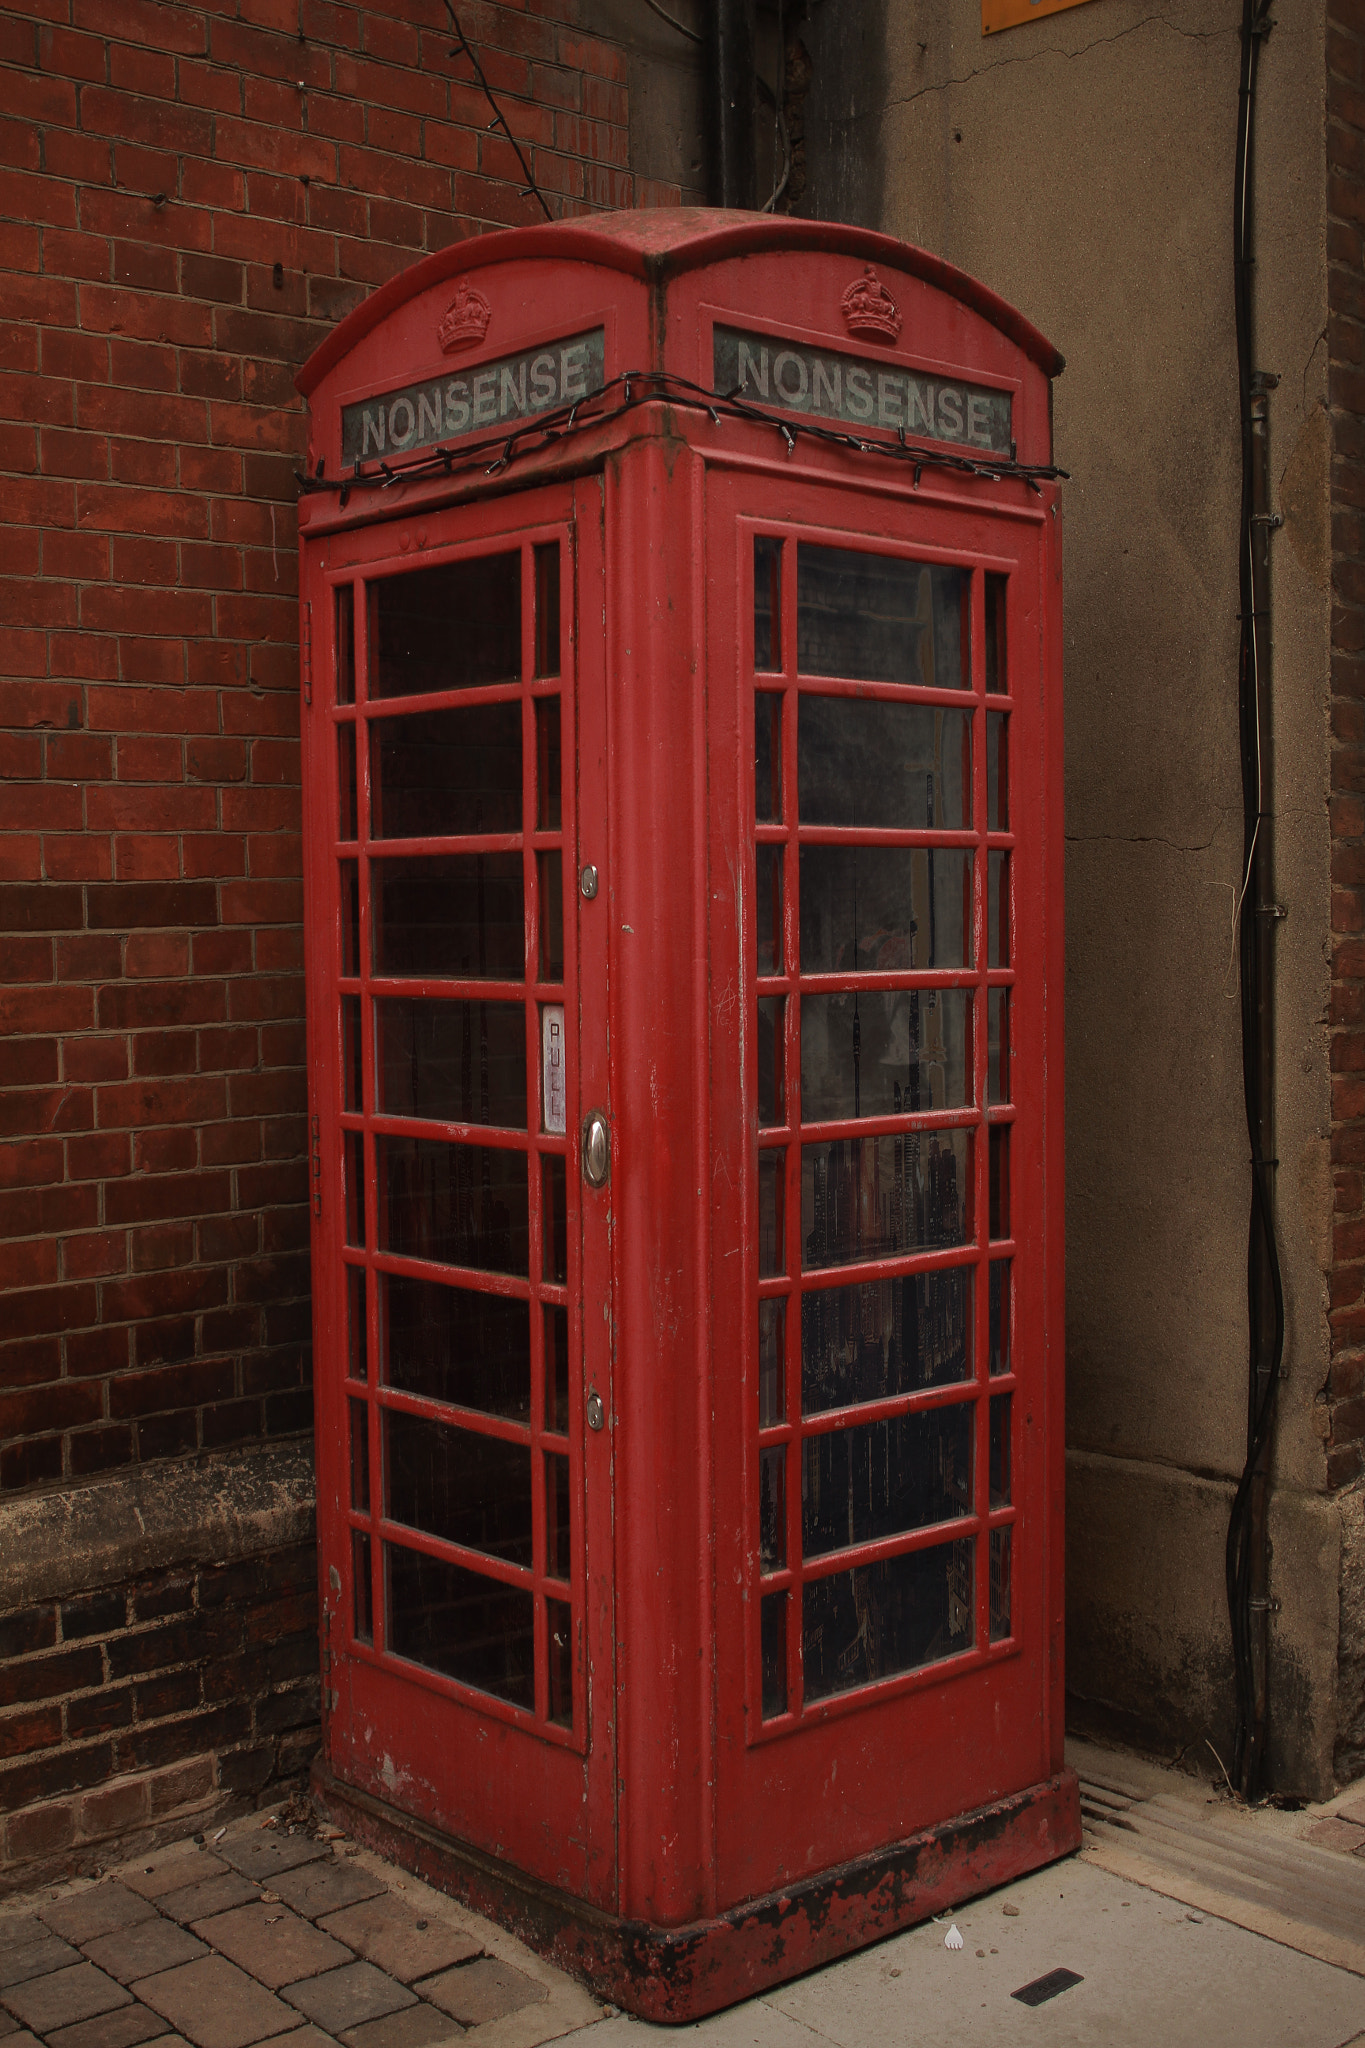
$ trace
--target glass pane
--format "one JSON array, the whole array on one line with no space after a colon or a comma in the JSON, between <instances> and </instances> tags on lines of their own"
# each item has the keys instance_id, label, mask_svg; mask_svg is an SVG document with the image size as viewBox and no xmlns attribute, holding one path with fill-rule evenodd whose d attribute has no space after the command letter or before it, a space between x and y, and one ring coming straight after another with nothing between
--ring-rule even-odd
<instances>
[{"instance_id":1,"label":"glass pane","mask_svg":"<svg viewBox=\"0 0 1365 2048\"><path fill-rule=\"evenodd\" d=\"M531 1456L527 1445L479 1435L420 1416L389 1410L384 1415L385 1509L389 1519L463 1547L529 1567L532 1562Z\"/></svg>"},{"instance_id":2,"label":"glass pane","mask_svg":"<svg viewBox=\"0 0 1365 2048\"><path fill-rule=\"evenodd\" d=\"M569 1459L561 1454L546 1453L544 1458L546 1503L546 1576L568 1582L571 1574L570 1510Z\"/></svg>"},{"instance_id":3,"label":"glass pane","mask_svg":"<svg viewBox=\"0 0 1365 2048\"><path fill-rule=\"evenodd\" d=\"M548 1660L549 1695L548 1718L552 1723L571 1728L573 1721L574 1665L574 1648L571 1607L567 1603L547 1598L546 1607L549 1655Z\"/></svg>"},{"instance_id":4,"label":"glass pane","mask_svg":"<svg viewBox=\"0 0 1365 2048\"><path fill-rule=\"evenodd\" d=\"M1008 772L1008 720L1003 713L988 712L986 719L987 745L987 830L1004 831L1009 829Z\"/></svg>"},{"instance_id":5,"label":"glass pane","mask_svg":"<svg viewBox=\"0 0 1365 2048\"><path fill-rule=\"evenodd\" d=\"M511 702L445 709L371 721L371 835L375 838L420 838L520 831L522 808L522 723L520 703Z\"/></svg>"},{"instance_id":6,"label":"glass pane","mask_svg":"<svg viewBox=\"0 0 1365 2048\"><path fill-rule=\"evenodd\" d=\"M364 1145L363 1132L347 1131L343 1133L343 1167L346 1226L346 1243L362 1248L365 1244Z\"/></svg>"},{"instance_id":7,"label":"glass pane","mask_svg":"<svg viewBox=\"0 0 1365 2048\"><path fill-rule=\"evenodd\" d=\"M827 1267L904 1252L962 1244L968 1236L969 1136L963 1129L870 1138L841 1139L802 1148L802 1218L803 1265L807 1268Z\"/></svg>"},{"instance_id":8,"label":"glass pane","mask_svg":"<svg viewBox=\"0 0 1365 2048\"><path fill-rule=\"evenodd\" d=\"M813 1701L952 1656L973 1646L973 1545L971 1539L962 1539L845 1571L807 1583L804 1590L803 1649L806 1699Z\"/></svg>"},{"instance_id":9,"label":"glass pane","mask_svg":"<svg viewBox=\"0 0 1365 2048\"><path fill-rule=\"evenodd\" d=\"M355 1640L366 1643L373 1643L371 1540L366 1532L352 1531L353 1611Z\"/></svg>"},{"instance_id":10,"label":"glass pane","mask_svg":"<svg viewBox=\"0 0 1365 2048\"><path fill-rule=\"evenodd\" d=\"M540 677L557 676L560 672L560 544L556 541L538 545L534 551L535 587L535 676Z\"/></svg>"},{"instance_id":11,"label":"glass pane","mask_svg":"<svg viewBox=\"0 0 1365 2048\"><path fill-rule=\"evenodd\" d=\"M754 665L757 670L778 670L782 668L781 641L781 577L782 541L780 536L757 535L754 544Z\"/></svg>"},{"instance_id":12,"label":"glass pane","mask_svg":"<svg viewBox=\"0 0 1365 2048\"><path fill-rule=\"evenodd\" d=\"M798 545L797 664L800 673L950 688L970 687L964 658L968 642L965 624L969 577L961 569L803 542Z\"/></svg>"},{"instance_id":13,"label":"glass pane","mask_svg":"<svg viewBox=\"0 0 1365 2048\"><path fill-rule=\"evenodd\" d=\"M848 992L801 998L802 1122L905 1114L963 1106L971 1095L970 993L958 990Z\"/></svg>"},{"instance_id":14,"label":"glass pane","mask_svg":"<svg viewBox=\"0 0 1365 2048\"><path fill-rule=\"evenodd\" d=\"M341 967L342 976L355 977L359 974L360 947L359 932L359 894L358 861L344 860L339 863Z\"/></svg>"},{"instance_id":15,"label":"glass pane","mask_svg":"<svg viewBox=\"0 0 1365 2048\"><path fill-rule=\"evenodd\" d=\"M756 902L757 970L760 975L778 974L783 971L782 921L782 850L781 846L761 845L756 850L757 876Z\"/></svg>"},{"instance_id":16,"label":"glass pane","mask_svg":"<svg viewBox=\"0 0 1365 2048\"><path fill-rule=\"evenodd\" d=\"M381 1278L381 1332L384 1382L392 1388L420 1397L520 1421L529 1420L531 1387L530 1310L525 1301L445 1285L407 1275L385 1274Z\"/></svg>"},{"instance_id":17,"label":"glass pane","mask_svg":"<svg viewBox=\"0 0 1365 2048\"><path fill-rule=\"evenodd\" d=\"M991 1642L1007 1639L1012 1633L1011 1610L1011 1575L1012 1529L1007 1527L991 1531L989 1539L989 1632Z\"/></svg>"},{"instance_id":18,"label":"glass pane","mask_svg":"<svg viewBox=\"0 0 1365 2048\"><path fill-rule=\"evenodd\" d=\"M1009 919L1009 894L1008 855L1003 852L989 852L988 858L987 947L987 964L989 968L1003 968L1011 965Z\"/></svg>"},{"instance_id":19,"label":"glass pane","mask_svg":"<svg viewBox=\"0 0 1365 2048\"><path fill-rule=\"evenodd\" d=\"M784 1215L785 1211L785 1149L763 1151L759 1156L759 1277L769 1277L785 1271Z\"/></svg>"},{"instance_id":20,"label":"glass pane","mask_svg":"<svg viewBox=\"0 0 1365 2048\"><path fill-rule=\"evenodd\" d=\"M514 852L378 860L372 861L375 969L379 974L520 980L525 972L522 856Z\"/></svg>"},{"instance_id":21,"label":"glass pane","mask_svg":"<svg viewBox=\"0 0 1365 2048\"><path fill-rule=\"evenodd\" d=\"M336 587L335 597L336 691L338 704L351 704L355 698L355 616L354 586L348 584Z\"/></svg>"},{"instance_id":22,"label":"glass pane","mask_svg":"<svg viewBox=\"0 0 1365 2048\"><path fill-rule=\"evenodd\" d=\"M560 982L564 979L564 922L562 854L558 849L537 854L538 885L540 904L540 980L551 983Z\"/></svg>"},{"instance_id":23,"label":"glass pane","mask_svg":"<svg viewBox=\"0 0 1365 2048\"><path fill-rule=\"evenodd\" d=\"M884 700L801 695L798 714L798 812L801 824L904 829L964 829L970 826L970 714Z\"/></svg>"},{"instance_id":24,"label":"glass pane","mask_svg":"<svg viewBox=\"0 0 1365 2048\"><path fill-rule=\"evenodd\" d=\"M537 830L558 831L562 826L562 766L561 703L558 696L537 701L535 707L537 747Z\"/></svg>"},{"instance_id":25,"label":"glass pane","mask_svg":"<svg viewBox=\"0 0 1365 2048\"><path fill-rule=\"evenodd\" d=\"M363 1061L361 1019L361 1002L359 996L343 995L341 999L343 1108L351 1113L363 1111Z\"/></svg>"},{"instance_id":26,"label":"glass pane","mask_svg":"<svg viewBox=\"0 0 1365 2048\"><path fill-rule=\"evenodd\" d=\"M780 822L782 818L781 782L781 697L775 694L759 693L755 699L755 816L757 822Z\"/></svg>"},{"instance_id":27,"label":"glass pane","mask_svg":"<svg viewBox=\"0 0 1365 2048\"><path fill-rule=\"evenodd\" d=\"M989 1371L992 1376L1008 1374L1011 1370L1011 1307L1010 1260L993 1261L989 1270Z\"/></svg>"},{"instance_id":28,"label":"glass pane","mask_svg":"<svg viewBox=\"0 0 1365 2048\"><path fill-rule=\"evenodd\" d=\"M786 1562L786 1508L785 1487L786 1447L778 1446L759 1451L759 1524L760 1568L765 1572L782 1569Z\"/></svg>"},{"instance_id":29,"label":"glass pane","mask_svg":"<svg viewBox=\"0 0 1365 2048\"><path fill-rule=\"evenodd\" d=\"M805 1413L812 1414L967 1379L971 1360L971 1277L969 1268L955 1268L808 1292L802 1299L802 1405Z\"/></svg>"},{"instance_id":30,"label":"glass pane","mask_svg":"<svg viewBox=\"0 0 1365 2048\"><path fill-rule=\"evenodd\" d=\"M550 1305L543 1309L545 1354L544 1371L545 1399L545 1428L559 1433L567 1433L569 1425L569 1340L567 1308Z\"/></svg>"},{"instance_id":31,"label":"glass pane","mask_svg":"<svg viewBox=\"0 0 1365 2048\"><path fill-rule=\"evenodd\" d=\"M761 998L758 1003L758 1119L761 1126L781 1125L785 1120L784 1057L784 1022L785 998Z\"/></svg>"},{"instance_id":32,"label":"glass pane","mask_svg":"<svg viewBox=\"0 0 1365 2048\"><path fill-rule=\"evenodd\" d=\"M393 1654L437 1670L469 1686L530 1710L534 1705L534 1603L531 1591L494 1582L459 1566L394 1545L385 1545L388 1589L388 1647Z\"/></svg>"},{"instance_id":33,"label":"glass pane","mask_svg":"<svg viewBox=\"0 0 1365 2048\"><path fill-rule=\"evenodd\" d=\"M1011 1100L1010 1084L1009 993L1003 989L991 989L988 993L988 1033L987 1102L991 1105L1005 1104Z\"/></svg>"},{"instance_id":34,"label":"glass pane","mask_svg":"<svg viewBox=\"0 0 1365 2048\"><path fill-rule=\"evenodd\" d=\"M991 1397L989 1422L990 1432L989 1503L992 1510L1009 1506L1012 1501L1012 1458L1011 1417L1012 1395L1007 1393Z\"/></svg>"},{"instance_id":35,"label":"glass pane","mask_svg":"<svg viewBox=\"0 0 1365 2048\"><path fill-rule=\"evenodd\" d=\"M376 1002L379 1061L379 1105L389 1115L520 1129L527 1128L525 1014L523 1004L386 997Z\"/></svg>"},{"instance_id":36,"label":"glass pane","mask_svg":"<svg viewBox=\"0 0 1365 2048\"><path fill-rule=\"evenodd\" d=\"M566 1089L566 1059L564 1029L565 1012L563 1005L542 1005L540 1009L541 1033L542 1127L548 1134L565 1135L567 1114Z\"/></svg>"},{"instance_id":37,"label":"glass pane","mask_svg":"<svg viewBox=\"0 0 1365 2048\"><path fill-rule=\"evenodd\" d=\"M909 969L950 969L971 965L972 854L960 849L829 846L803 846L800 851L800 944L802 973L899 972Z\"/></svg>"},{"instance_id":38,"label":"glass pane","mask_svg":"<svg viewBox=\"0 0 1365 2048\"><path fill-rule=\"evenodd\" d=\"M347 1369L349 1378L363 1382L367 1380L368 1341L366 1307L366 1275L364 1267L346 1266L347 1282L348 1346Z\"/></svg>"},{"instance_id":39,"label":"glass pane","mask_svg":"<svg viewBox=\"0 0 1365 2048\"><path fill-rule=\"evenodd\" d=\"M359 1512L368 1513L370 1504L369 1407L367 1402L352 1400L348 1402L349 1420L351 1491L351 1507Z\"/></svg>"},{"instance_id":40,"label":"glass pane","mask_svg":"<svg viewBox=\"0 0 1365 2048\"><path fill-rule=\"evenodd\" d=\"M785 1416L785 1327L786 1301L782 1297L759 1302L759 1425L764 1428L782 1421Z\"/></svg>"},{"instance_id":41,"label":"glass pane","mask_svg":"<svg viewBox=\"0 0 1365 2048\"><path fill-rule=\"evenodd\" d=\"M1007 577L988 572L985 577L985 686L988 693L1006 693L1009 687L1007 660L1006 615Z\"/></svg>"},{"instance_id":42,"label":"glass pane","mask_svg":"<svg viewBox=\"0 0 1365 2048\"><path fill-rule=\"evenodd\" d=\"M497 1272L528 1274L528 1167L525 1153L381 1134L375 1139L380 1191L380 1241L383 1249L409 1257Z\"/></svg>"},{"instance_id":43,"label":"glass pane","mask_svg":"<svg viewBox=\"0 0 1365 2048\"><path fill-rule=\"evenodd\" d=\"M1010 1175L1009 1170L1010 1126L991 1126L989 1137L989 1235L992 1240L1008 1239L1010 1235Z\"/></svg>"},{"instance_id":44,"label":"glass pane","mask_svg":"<svg viewBox=\"0 0 1365 2048\"><path fill-rule=\"evenodd\" d=\"M803 1448L802 1521L804 1554L812 1556L972 1514L972 1403L960 1404L806 1438Z\"/></svg>"},{"instance_id":45,"label":"glass pane","mask_svg":"<svg viewBox=\"0 0 1365 2048\"><path fill-rule=\"evenodd\" d=\"M761 1668L761 1713L764 1720L775 1718L787 1712L786 1645L786 1622L788 1595L783 1592L765 1596L760 1603Z\"/></svg>"},{"instance_id":46,"label":"glass pane","mask_svg":"<svg viewBox=\"0 0 1365 2048\"><path fill-rule=\"evenodd\" d=\"M567 1241L566 1162L563 1156L543 1154L541 1158L543 1205L542 1238L543 1276L546 1281L563 1286L567 1284Z\"/></svg>"},{"instance_id":47,"label":"glass pane","mask_svg":"<svg viewBox=\"0 0 1365 2048\"><path fill-rule=\"evenodd\" d=\"M368 586L375 626L375 663L369 686L371 698L420 694L521 679L521 556L518 551L458 561L386 578Z\"/></svg>"},{"instance_id":48,"label":"glass pane","mask_svg":"<svg viewBox=\"0 0 1365 2048\"><path fill-rule=\"evenodd\" d=\"M358 814L356 726L349 721L338 727L339 838L345 842L358 838Z\"/></svg>"}]
</instances>

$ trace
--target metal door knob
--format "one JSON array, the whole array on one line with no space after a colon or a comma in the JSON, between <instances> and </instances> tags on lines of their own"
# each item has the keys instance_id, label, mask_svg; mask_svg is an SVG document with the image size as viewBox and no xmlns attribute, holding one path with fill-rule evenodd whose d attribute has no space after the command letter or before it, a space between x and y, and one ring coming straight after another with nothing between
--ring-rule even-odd
<instances>
[{"instance_id":1,"label":"metal door knob","mask_svg":"<svg viewBox=\"0 0 1365 2048\"><path fill-rule=\"evenodd\" d=\"M603 1402L599 1394L594 1390L589 1393L586 1405L586 1416L589 1429L597 1433L604 1427L605 1411Z\"/></svg>"},{"instance_id":2,"label":"metal door knob","mask_svg":"<svg viewBox=\"0 0 1365 2048\"><path fill-rule=\"evenodd\" d=\"M601 1112L594 1112L584 1122L582 1134L582 1167L584 1178L591 1187L600 1187L606 1181L609 1169L609 1137L606 1119Z\"/></svg>"}]
</instances>

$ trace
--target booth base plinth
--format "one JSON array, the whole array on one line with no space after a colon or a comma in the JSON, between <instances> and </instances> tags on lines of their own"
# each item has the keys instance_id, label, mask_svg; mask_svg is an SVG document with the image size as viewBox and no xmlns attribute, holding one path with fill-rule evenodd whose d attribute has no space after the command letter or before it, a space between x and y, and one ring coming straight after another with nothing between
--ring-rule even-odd
<instances>
[{"instance_id":1,"label":"booth base plinth","mask_svg":"<svg viewBox=\"0 0 1365 2048\"><path fill-rule=\"evenodd\" d=\"M311 1783L319 1807L354 1838L519 1936L531 1949L586 1983L596 1995L643 2019L669 2024L693 2021L823 1965L1072 1853L1081 1841L1078 1779L1070 1770L873 1853L799 1881L706 1920L669 1928L613 1916L513 1868L338 1780L319 1759Z\"/></svg>"}]
</instances>

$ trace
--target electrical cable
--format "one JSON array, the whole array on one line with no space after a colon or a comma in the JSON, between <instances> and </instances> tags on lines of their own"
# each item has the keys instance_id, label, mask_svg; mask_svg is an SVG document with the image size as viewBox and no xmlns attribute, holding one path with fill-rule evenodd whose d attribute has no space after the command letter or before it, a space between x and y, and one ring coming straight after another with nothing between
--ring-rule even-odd
<instances>
[{"instance_id":1,"label":"electrical cable","mask_svg":"<svg viewBox=\"0 0 1365 2048\"><path fill-rule=\"evenodd\" d=\"M459 51L451 51L452 56L462 53L469 58L480 86L493 112L494 119L490 126L501 128L516 155L526 180L525 197L535 196L547 220L553 220L554 216L548 203L537 184L525 155L512 131L488 81L478 57L466 36L451 0L444 0L446 10L459 43Z\"/></svg>"},{"instance_id":2,"label":"electrical cable","mask_svg":"<svg viewBox=\"0 0 1365 2048\"><path fill-rule=\"evenodd\" d=\"M685 37L699 44L704 43L705 39L704 35L688 26L669 12L656 0L645 0L645 5L665 22Z\"/></svg>"}]
</instances>

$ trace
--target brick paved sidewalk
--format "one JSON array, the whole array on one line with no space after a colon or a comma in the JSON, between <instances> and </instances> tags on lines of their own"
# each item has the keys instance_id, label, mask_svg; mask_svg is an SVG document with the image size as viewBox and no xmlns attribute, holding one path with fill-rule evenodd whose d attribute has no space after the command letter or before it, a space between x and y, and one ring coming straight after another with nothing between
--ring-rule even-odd
<instances>
[{"instance_id":1,"label":"brick paved sidewalk","mask_svg":"<svg viewBox=\"0 0 1365 2048\"><path fill-rule=\"evenodd\" d=\"M115 1868L96 1880L65 1884L0 1906L0 2048L137 2048L245 2048L277 2040L280 2048L440 2048L464 2035L489 2048L528 2048L594 2022L603 2012L588 1993L506 1934L330 1830L291 1829L286 1814L245 1816L203 1841L183 1841Z\"/></svg>"}]
</instances>

